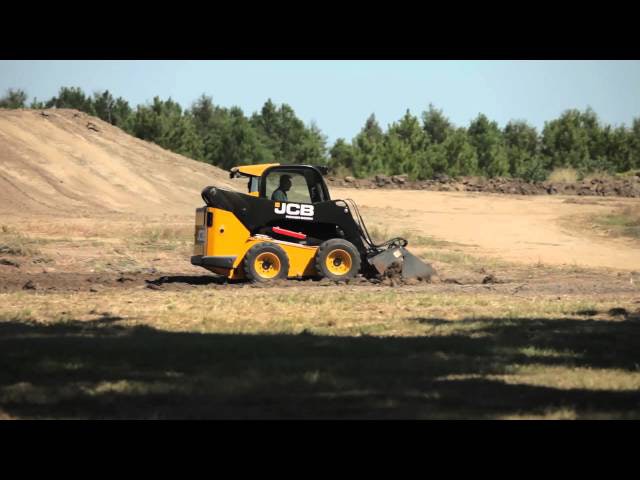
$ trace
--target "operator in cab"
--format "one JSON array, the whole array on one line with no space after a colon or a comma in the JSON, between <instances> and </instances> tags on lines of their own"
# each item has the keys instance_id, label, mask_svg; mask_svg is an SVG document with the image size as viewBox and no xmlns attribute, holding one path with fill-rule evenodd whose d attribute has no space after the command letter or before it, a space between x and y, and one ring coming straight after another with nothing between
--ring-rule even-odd
<instances>
[{"instance_id":1,"label":"operator in cab","mask_svg":"<svg viewBox=\"0 0 640 480\"><path fill-rule=\"evenodd\" d=\"M283 202L288 202L287 192L291 189L292 183L290 175L284 174L280 176L279 183L279 187L273 192L271 196L271 200Z\"/></svg>"}]
</instances>

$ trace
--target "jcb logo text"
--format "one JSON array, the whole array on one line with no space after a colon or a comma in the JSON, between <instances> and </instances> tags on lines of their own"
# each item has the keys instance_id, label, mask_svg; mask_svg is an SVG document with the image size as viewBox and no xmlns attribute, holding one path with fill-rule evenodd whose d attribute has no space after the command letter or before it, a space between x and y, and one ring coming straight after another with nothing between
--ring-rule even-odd
<instances>
[{"instance_id":1,"label":"jcb logo text","mask_svg":"<svg viewBox=\"0 0 640 480\"><path fill-rule=\"evenodd\" d=\"M314 205L291 203L284 203L276 202L274 212L278 214L286 214L287 216L298 217L313 217L314 213Z\"/></svg>"}]
</instances>

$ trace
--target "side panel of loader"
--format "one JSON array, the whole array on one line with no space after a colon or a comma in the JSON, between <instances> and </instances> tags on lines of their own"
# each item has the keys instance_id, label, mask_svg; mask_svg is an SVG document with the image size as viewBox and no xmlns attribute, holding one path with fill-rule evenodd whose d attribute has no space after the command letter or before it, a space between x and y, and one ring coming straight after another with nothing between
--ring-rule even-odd
<instances>
[{"instance_id":1,"label":"side panel of loader","mask_svg":"<svg viewBox=\"0 0 640 480\"><path fill-rule=\"evenodd\" d=\"M207 229L207 243L206 256L239 256L239 250L246 242L250 235L249 231L237 218L233 213L223 210L215 208L207 208L212 213L213 219L212 224Z\"/></svg>"},{"instance_id":2,"label":"side panel of loader","mask_svg":"<svg viewBox=\"0 0 640 480\"><path fill-rule=\"evenodd\" d=\"M248 250L257 243L266 241L278 244L284 249L288 256L290 265L288 277L298 277L311 276L316 274L314 263L317 247L305 246L261 236L251 236L247 229L232 212L212 207L196 209L196 227L194 253L192 263L232 279L244 278L243 261Z\"/></svg>"},{"instance_id":3,"label":"side panel of loader","mask_svg":"<svg viewBox=\"0 0 640 480\"><path fill-rule=\"evenodd\" d=\"M242 249L250 236L249 232L233 213L221 209L210 207L205 207L196 210L196 219L195 232L196 242L194 248L194 255L191 259L191 263L202 267L219 274L231 277L234 268L239 261L239 256L246 252Z\"/></svg>"}]
</instances>

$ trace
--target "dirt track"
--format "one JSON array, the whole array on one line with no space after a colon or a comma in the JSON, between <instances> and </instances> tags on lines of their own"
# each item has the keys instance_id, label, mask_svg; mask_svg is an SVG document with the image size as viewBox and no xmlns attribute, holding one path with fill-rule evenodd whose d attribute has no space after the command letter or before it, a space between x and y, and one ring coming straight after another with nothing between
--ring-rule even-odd
<instances>
[{"instance_id":1,"label":"dirt track","mask_svg":"<svg viewBox=\"0 0 640 480\"><path fill-rule=\"evenodd\" d=\"M438 273L432 284L398 284L392 281L370 282L363 279L338 287L327 281L291 281L270 285L228 283L189 263L192 246L192 215L148 215L142 220L133 214L114 214L93 219L38 215L26 219L17 214L1 217L8 230L6 241L11 241L13 230L27 235L26 246L40 250L31 257L0 255L0 292L50 293L63 292L114 293L132 290L147 291L188 291L202 288L232 291L238 288L315 289L337 290L402 286L403 291L482 294L493 292L531 296L560 294L601 296L634 295L640 282L640 247L627 240L599 237L564 228L566 217L575 218L595 212L606 212L621 202L625 204L634 201L627 199L599 199L575 204L575 199L556 197L530 197L461 193L332 189L333 198L355 198L369 226L383 226L389 236L409 234L430 236L436 243L413 242L409 249L433 263ZM469 256L460 262L460 254Z\"/></svg>"},{"instance_id":2,"label":"dirt track","mask_svg":"<svg viewBox=\"0 0 640 480\"><path fill-rule=\"evenodd\" d=\"M525 297L563 295L568 296L590 295L592 299L614 299L618 297L625 299L636 293L637 289L625 276L611 274L604 276L598 273L567 274L538 272L534 278L522 271L510 270L505 277L501 272L496 276L466 274L462 277L434 277L434 283L414 282L395 282L364 279L360 277L345 284L315 279L281 281L264 284L255 284L242 281L228 282L222 277L202 273L197 275L157 273L103 273L99 274L77 273L23 273L17 270L11 271L0 266L0 293L19 292L38 294L58 294L79 293L103 295L121 295L127 292L191 292L203 289L207 291L233 292L239 289L273 289L278 292L295 291L323 291L331 295L347 292L378 291L388 291L390 287L400 288L404 292L420 292L432 294L489 295L502 294L513 295L517 294Z\"/></svg>"},{"instance_id":3,"label":"dirt track","mask_svg":"<svg viewBox=\"0 0 640 480\"><path fill-rule=\"evenodd\" d=\"M389 232L397 232L407 228L441 240L463 244L459 248L466 253L477 255L485 255L510 261L530 264L573 265L592 267L606 267L625 270L640 270L640 245L629 240L605 238L589 233L589 229L579 232L568 227L568 223L595 213L607 213L617 206L638 204L638 200L617 198L579 199L566 196L514 196L510 195L396 190L365 190L333 188L332 192L333 198L353 198L361 207L366 220L368 215L379 217L388 226Z\"/></svg>"}]
</instances>

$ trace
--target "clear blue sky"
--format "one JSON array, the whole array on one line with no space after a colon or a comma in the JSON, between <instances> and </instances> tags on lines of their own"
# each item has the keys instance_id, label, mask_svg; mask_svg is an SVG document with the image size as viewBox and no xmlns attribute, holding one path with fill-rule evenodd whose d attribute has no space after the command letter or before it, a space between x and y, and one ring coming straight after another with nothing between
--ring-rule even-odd
<instances>
[{"instance_id":1,"label":"clear blue sky","mask_svg":"<svg viewBox=\"0 0 640 480\"><path fill-rule=\"evenodd\" d=\"M148 102L156 95L164 99L171 97L186 108L202 93L212 96L215 103L226 107L237 105L248 115L258 110L269 97L276 103L287 102L306 123L315 121L331 142L340 137L350 139L357 134L369 114L375 113L383 128L403 115L407 108L418 115L432 103L441 110L457 125L465 125L480 112L504 126L510 119L523 119L542 129L545 120L556 118L564 109L592 107L604 122L630 125L633 117L640 117L640 61L344 61L0 61L0 95L10 88L23 88L31 98L46 99L56 95L60 86L79 86L89 93L107 88L116 96L122 96L133 105Z\"/></svg>"}]
</instances>

